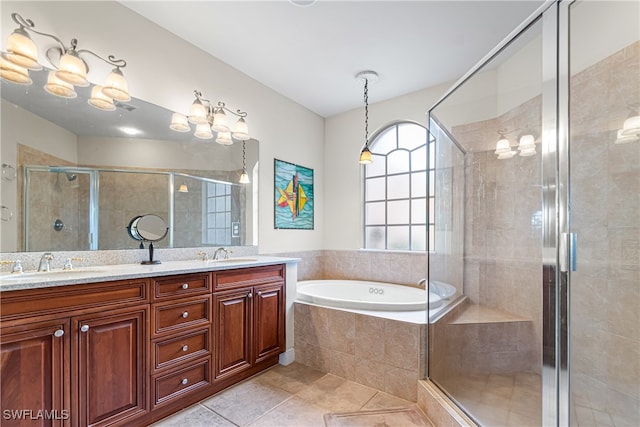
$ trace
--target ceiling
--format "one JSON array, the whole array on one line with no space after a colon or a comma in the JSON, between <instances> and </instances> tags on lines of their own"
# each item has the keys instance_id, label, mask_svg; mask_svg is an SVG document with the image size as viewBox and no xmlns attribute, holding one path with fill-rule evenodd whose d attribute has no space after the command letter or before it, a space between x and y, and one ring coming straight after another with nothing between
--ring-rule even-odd
<instances>
[{"instance_id":1,"label":"ceiling","mask_svg":"<svg viewBox=\"0 0 640 427\"><path fill-rule=\"evenodd\" d=\"M362 70L375 70L380 76L377 82L369 85L369 102L373 103L458 79L481 59L542 4L544 0L466 0L435 1L431 0L397 1L359 0L343 1L328 0L228 1L124 1L120 3L258 81L323 117L327 117L359 107L363 102L363 82L354 76Z\"/></svg>"}]
</instances>

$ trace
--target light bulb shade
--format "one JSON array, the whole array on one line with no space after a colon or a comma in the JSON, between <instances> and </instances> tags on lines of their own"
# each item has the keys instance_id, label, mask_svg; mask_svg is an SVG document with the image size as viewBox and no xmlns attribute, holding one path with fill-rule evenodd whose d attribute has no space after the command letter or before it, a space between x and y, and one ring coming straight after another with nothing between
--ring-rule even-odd
<instances>
[{"instance_id":1,"label":"light bulb shade","mask_svg":"<svg viewBox=\"0 0 640 427\"><path fill-rule=\"evenodd\" d=\"M182 114L178 113L173 113L171 122L170 129L180 132L187 132L191 130L191 128L189 125L187 117Z\"/></svg>"},{"instance_id":2,"label":"light bulb shade","mask_svg":"<svg viewBox=\"0 0 640 427\"><path fill-rule=\"evenodd\" d=\"M359 163L362 164L372 164L373 162L372 155L368 147L366 145L362 150L360 154Z\"/></svg>"},{"instance_id":3,"label":"light bulb shade","mask_svg":"<svg viewBox=\"0 0 640 427\"><path fill-rule=\"evenodd\" d=\"M533 148L535 152L535 139L533 135L529 134L522 136L519 141L518 149L521 150L529 150Z\"/></svg>"},{"instance_id":4,"label":"light bulb shade","mask_svg":"<svg viewBox=\"0 0 640 427\"><path fill-rule=\"evenodd\" d=\"M624 121L623 127L620 136L631 136L635 135L640 134L640 115L635 115L637 116L632 116L628 118Z\"/></svg>"},{"instance_id":5,"label":"light bulb shade","mask_svg":"<svg viewBox=\"0 0 640 427\"><path fill-rule=\"evenodd\" d=\"M509 151L507 152L499 153L497 158L500 160L509 159L515 156L516 152L514 151Z\"/></svg>"},{"instance_id":6,"label":"light bulb shade","mask_svg":"<svg viewBox=\"0 0 640 427\"><path fill-rule=\"evenodd\" d=\"M213 138L213 134L210 127L207 123L202 123L197 125L196 126L196 130L194 134L197 138L204 139L211 139Z\"/></svg>"},{"instance_id":7,"label":"light bulb shade","mask_svg":"<svg viewBox=\"0 0 640 427\"><path fill-rule=\"evenodd\" d=\"M83 87L89 86L89 82L86 77L87 75L87 69L84 61L73 51L64 54L61 58L58 69L56 72L56 77L61 80L70 84Z\"/></svg>"},{"instance_id":8,"label":"light bulb shade","mask_svg":"<svg viewBox=\"0 0 640 427\"><path fill-rule=\"evenodd\" d=\"M88 104L98 109L106 111L114 111L116 108L114 104L112 99L106 96L102 91L103 87L98 85L97 85L92 88L91 97L87 100Z\"/></svg>"},{"instance_id":9,"label":"light bulb shade","mask_svg":"<svg viewBox=\"0 0 640 427\"><path fill-rule=\"evenodd\" d=\"M212 129L218 132L228 133L230 130L228 125L228 121L225 113L222 108L218 108L214 115L213 120Z\"/></svg>"},{"instance_id":10,"label":"light bulb shade","mask_svg":"<svg viewBox=\"0 0 640 427\"><path fill-rule=\"evenodd\" d=\"M204 124L208 124L207 112L205 107L204 107L199 99L196 99L192 104L190 108L188 119L189 122L197 125Z\"/></svg>"},{"instance_id":11,"label":"light bulb shade","mask_svg":"<svg viewBox=\"0 0 640 427\"><path fill-rule=\"evenodd\" d=\"M249 184L250 182L250 180L246 170L243 170L243 171L240 176L239 181L239 183L244 184Z\"/></svg>"},{"instance_id":12,"label":"light bulb shade","mask_svg":"<svg viewBox=\"0 0 640 427\"><path fill-rule=\"evenodd\" d=\"M245 141L250 139L247 123L242 116L236 123L233 130L232 134L233 138L234 138L240 141Z\"/></svg>"},{"instance_id":13,"label":"light bulb shade","mask_svg":"<svg viewBox=\"0 0 640 427\"><path fill-rule=\"evenodd\" d=\"M7 53L3 55L11 62L21 67L33 70L42 70L42 65L38 63L38 54L36 45L31 39L26 31L21 28L18 28L11 34L7 40Z\"/></svg>"},{"instance_id":14,"label":"light bulb shade","mask_svg":"<svg viewBox=\"0 0 640 427\"><path fill-rule=\"evenodd\" d=\"M58 78L56 71L50 71L48 75L48 80L44 87L45 91L56 96L64 98L76 98L77 94L74 89L73 85L69 83Z\"/></svg>"},{"instance_id":15,"label":"light bulb shade","mask_svg":"<svg viewBox=\"0 0 640 427\"><path fill-rule=\"evenodd\" d=\"M189 192L188 187L186 183L184 183L179 186L178 192L184 193L188 193Z\"/></svg>"},{"instance_id":16,"label":"light bulb shade","mask_svg":"<svg viewBox=\"0 0 640 427\"><path fill-rule=\"evenodd\" d=\"M127 102L131 100L131 97L128 90L128 84L121 71L119 68L115 68L108 76L104 86L102 90L105 95L115 100L123 102Z\"/></svg>"},{"instance_id":17,"label":"light bulb shade","mask_svg":"<svg viewBox=\"0 0 640 427\"><path fill-rule=\"evenodd\" d=\"M621 129L617 131L617 137L615 141L615 144L624 144L626 143L640 141L640 134L623 135L623 129Z\"/></svg>"},{"instance_id":18,"label":"light bulb shade","mask_svg":"<svg viewBox=\"0 0 640 427\"><path fill-rule=\"evenodd\" d=\"M233 140L231 138L231 133L227 131L228 132L218 132L217 138L216 138L215 142L222 145L229 145L233 144Z\"/></svg>"},{"instance_id":19,"label":"light bulb shade","mask_svg":"<svg viewBox=\"0 0 640 427\"><path fill-rule=\"evenodd\" d=\"M495 154L499 155L503 153L507 153L511 152L511 148L509 140L503 137L496 143L496 147Z\"/></svg>"},{"instance_id":20,"label":"light bulb shade","mask_svg":"<svg viewBox=\"0 0 640 427\"><path fill-rule=\"evenodd\" d=\"M33 82L29 75L27 68L22 67L8 60L3 56L0 59L0 77L10 82L18 84L29 85Z\"/></svg>"},{"instance_id":21,"label":"light bulb shade","mask_svg":"<svg viewBox=\"0 0 640 427\"><path fill-rule=\"evenodd\" d=\"M534 146L533 148L522 150L520 150L519 155L519 156L524 157L532 156L536 154L536 150Z\"/></svg>"}]
</instances>

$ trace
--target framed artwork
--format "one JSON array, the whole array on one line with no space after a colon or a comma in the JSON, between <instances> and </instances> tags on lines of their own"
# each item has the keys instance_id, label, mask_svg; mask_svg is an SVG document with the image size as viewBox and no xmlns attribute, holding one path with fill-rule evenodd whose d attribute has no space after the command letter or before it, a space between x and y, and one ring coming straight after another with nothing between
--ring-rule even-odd
<instances>
[{"instance_id":1,"label":"framed artwork","mask_svg":"<svg viewBox=\"0 0 640 427\"><path fill-rule=\"evenodd\" d=\"M275 229L303 229L312 230L314 227L314 196L313 169L308 168L276 159L274 159L274 192L275 196L274 205L274 225Z\"/></svg>"}]
</instances>

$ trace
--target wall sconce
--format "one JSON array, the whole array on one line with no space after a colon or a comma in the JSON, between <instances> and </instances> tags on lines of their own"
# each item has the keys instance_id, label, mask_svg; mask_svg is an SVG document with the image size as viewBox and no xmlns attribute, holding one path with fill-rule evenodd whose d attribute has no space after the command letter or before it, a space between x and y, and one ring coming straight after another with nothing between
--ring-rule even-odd
<instances>
[{"instance_id":1,"label":"wall sconce","mask_svg":"<svg viewBox=\"0 0 640 427\"><path fill-rule=\"evenodd\" d=\"M378 75L375 71L367 70L358 73L354 78L364 80L364 93L365 115L365 144L360 154L359 161L360 164L369 164L373 163L372 155L368 143L368 86L369 82L374 82L378 80Z\"/></svg>"},{"instance_id":2,"label":"wall sconce","mask_svg":"<svg viewBox=\"0 0 640 427\"><path fill-rule=\"evenodd\" d=\"M516 131L499 130L500 138L496 144L495 154L497 155L498 160L509 159L513 157L517 154L520 156L525 157L536 155L535 138L533 134L529 133L522 134L517 147L517 151L512 150L511 142L504 134L516 132Z\"/></svg>"},{"instance_id":3,"label":"wall sconce","mask_svg":"<svg viewBox=\"0 0 640 427\"><path fill-rule=\"evenodd\" d=\"M239 179L239 183L244 184L249 184L250 180L246 169L246 158L245 145L245 141L243 141L243 158L242 156L243 163L242 172Z\"/></svg>"},{"instance_id":4,"label":"wall sconce","mask_svg":"<svg viewBox=\"0 0 640 427\"><path fill-rule=\"evenodd\" d=\"M185 182L181 184L178 189L178 192L184 193L188 193L189 192L188 187L186 183L187 182Z\"/></svg>"},{"instance_id":5,"label":"wall sconce","mask_svg":"<svg viewBox=\"0 0 640 427\"><path fill-rule=\"evenodd\" d=\"M624 121L622 129L618 129L616 137L615 144L621 144L631 142L640 141L640 115L637 114L637 112L633 111L631 105L630 107L631 113L625 121Z\"/></svg>"},{"instance_id":6,"label":"wall sconce","mask_svg":"<svg viewBox=\"0 0 640 427\"><path fill-rule=\"evenodd\" d=\"M77 96L73 86L85 87L90 85L87 76L89 67L83 56L91 55L115 67L109 75L103 85L94 87L89 104L93 107L107 111L114 111L113 100L128 102L131 98L128 91L128 84L120 69L126 67L126 61L122 59L116 59L112 54L106 59L87 49L77 49L77 39L72 39L68 48L57 36L35 30L35 24L29 19L25 19L17 13L11 13L11 19L20 26L14 30L7 40L6 51L1 52L0 71L0 77L12 83L30 85L32 81L28 74L28 70L40 70L44 67L39 63L38 54L38 49L31 38L30 33L48 37L56 41L59 46L50 47L45 53L55 70L50 72L45 89L48 93L65 98L73 98ZM59 61L54 61L51 54L56 54Z\"/></svg>"},{"instance_id":7,"label":"wall sconce","mask_svg":"<svg viewBox=\"0 0 640 427\"><path fill-rule=\"evenodd\" d=\"M213 139L213 131L217 132L216 142L223 145L230 145L234 143L233 139L241 141L245 141L250 139L248 128L245 120L247 113L240 110L233 111L226 107L224 102L218 101L215 105L209 100L203 97L200 91L194 90L195 99L190 108L188 116L177 112L173 114L170 126L171 129L180 132L188 132L192 130L190 124L195 124L196 128L194 136L201 139ZM232 131L229 126L226 111L240 118L235 124Z\"/></svg>"}]
</instances>

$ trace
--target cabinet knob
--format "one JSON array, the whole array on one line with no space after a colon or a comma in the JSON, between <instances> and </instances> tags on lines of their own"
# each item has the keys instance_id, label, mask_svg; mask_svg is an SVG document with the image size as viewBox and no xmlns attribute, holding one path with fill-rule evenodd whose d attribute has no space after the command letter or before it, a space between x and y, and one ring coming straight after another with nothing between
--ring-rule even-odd
<instances>
[{"instance_id":1,"label":"cabinet knob","mask_svg":"<svg viewBox=\"0 0 640 427\"><path fill-rule=\"evenodd\" d=\"M187 318L189 314L187 311L185 311L182 313L182 317L184 318Z\"/></svg>"},{"instance_id":2,"label":"cabinet knob","mask_svg":"<svg viewBox=\"0 0 640 427\"><path fill-rule=\"evenodd\" d=\"M247 296L247 298L252 298L253 296L254 295L250 292Z\"/></svg>"},{"instance_id":3,"label":"cabinet knob","mask_svg":"<svg viewBox=\"0 0 640 427\"><path fill-rule=\"evenodd\" d=\"M64 334L65 333L63 329L59 329L54 332L54 336L60 338L58 337L62 337Z\"/></svg>"},{"instance_id":4,"label":"cabinet knob","mask_svg":"<svg viewBox=\"0 0 640 427\"><path fill-rule=\"evenodd\" d=\"M258 291L257 293L259 297L260 296L262 295L262 291Z\"/></svg>"},{"instance_id":5,"label":"cabinet knob","mask_svg":"<svg viewBox=\"0 0 640 427\"><path fill-rule=\"evenodd\" d=\"M181 288L186 290L187 289L189 288L189 284L187 283L183 283L185 284L182 284Z\"/></svg>"},{"instance_id":6,"label":"cabinet knob","mask_svg":"<svg viewBox=\"0 0 640 427\"><path fill-rule=\"evenodd\" d=\"M183 345L182 347L182 351L184 352L188 351L188 347L187 345Z\"/></svg>"},{"instance_id":7,"label":"cabinet knob","mask_svg":"<svg viewBox=\"0 0 640 427\"><path fill-rule=\"evenodd\" d=\"M183 378L181 382L184 386L185 385L188 384L188 380L187 378Z\"/></svg>"},{"instance_id":8,"label":"cabinet knob","mask_svg":"<svg viewBox=\"0 0 640 427\"><path fill-rule=\"evenodd\" d=\"M82 325L80 329L82 333L83 332L87 332L89 329L89 325L85 324L86 325Z\"/></svg>"}]
</instances>

